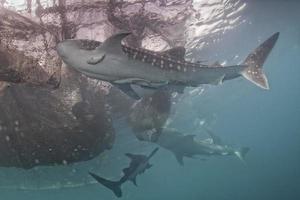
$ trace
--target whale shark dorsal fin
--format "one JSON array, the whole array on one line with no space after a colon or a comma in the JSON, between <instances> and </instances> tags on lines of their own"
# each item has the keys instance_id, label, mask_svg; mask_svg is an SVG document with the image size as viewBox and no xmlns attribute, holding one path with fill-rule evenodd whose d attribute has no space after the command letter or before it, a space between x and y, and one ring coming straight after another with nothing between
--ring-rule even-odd
<instances>
[{"instance_id":1,"label":"whale shark dorsal fin","mask_svg":"<svg viewBox=\"0 0 300 200\"><path fill-rule=\"evenodd\" d=\"M130 172L130 168L125 168L121 171L123 171L124 175L128 175Z\"/></svg>"},{"instance_id":2,"label":"whale shark dorsal fin","mask_svg":"<svg viewBox=\"0 0 300 200\"><path fill-rule=\"evenodd\" d=\"M132 88L131 84L125 84L127 83L121 84L116 84L115 82L114 86L116 86L118 88L124 93L135 100L140 100L141 98L139 94Z\"/></svg>"},{"instance_id":3,"label":"whale shark dorsal fin","mask_svg":"<svg viewBox=\"0 0 300 200\"><path fill-rule=\"evenodd\" d=\"M123 53L121 45L122 40L127 36L131 34L130 32L122 32L117 34L116 34L110 37L104 41L102 45L97 48L96 50L101 52L102 51L112 53L118 54Z\"/></svg>"},{"instance_id":4,"label":"whale shark dorsal fin","mask_svg":"<svg viewBox=\"0 0 300 200\"><path fill-rule=\"evenodd\" d=\"M206 128L206 131L210 137L213 143L219 145L223 145L223 143L221 139L221 138L216 135L210 130Z\"/></svg>"},{"instance_id":5,"label":"whale shark dorsal fin","mask_svg":"<svg viewBox=\"0 0 300 200\"><path fill-rule=\"evenodd\" d=\"M186 50L184 47L180 46L179 47L175 47L173 48L162 52L162 54L172 57L173 57L179 60L185 60L185 56Z\"/></svg>"},{"instance_id":6,"label":"whale shark dorsal fin","mask_svg":"<svg viewBox=\"0 0 300 200\"><path fill-rule=\"evenodd\" d=\"M183 137L187 140L195 141L194 140L194 139L196 135L186 135Z\"/></svg>"},{"instance_id":7,"label":"whale shark dorsal fin","mask_svg":"<svg viewBox=\"0 0 300 200\"><path fill-rule=\"evenodd\" d=\"M103 53L98 54L100 55L90 57L87 61L87 63L91 65L95 65L101 62L105 58L105 54Z\"/></svg>"}]
</instances>

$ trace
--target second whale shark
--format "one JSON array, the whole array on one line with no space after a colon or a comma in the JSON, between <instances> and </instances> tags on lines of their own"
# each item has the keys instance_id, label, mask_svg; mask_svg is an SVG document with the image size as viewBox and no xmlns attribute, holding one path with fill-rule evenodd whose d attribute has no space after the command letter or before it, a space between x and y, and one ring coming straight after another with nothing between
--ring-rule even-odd
<instances>
[{"instance_id":1,"label":"second whale shark","mask_svg":"<svg viewBox=\"0 0 300 200\"><path fill-rule=\"evenodd\" d=\"M233 155L240 159L244 163L246 163L244 159L249 150L248 147L237 148L227 145L222 142L221 138L217 136L213 133L207 129L206 130L207 134L211 137L203 140L195 140L195 135L185 135L178 131L174 129L167 128L163 128L158 139L155 143L168 150L172 152L175 156L177 160L180 165L184 165L183 158L186 157L192 158L197 155L202 156L226 156Z\"/></svg>"},{"instance_id":2,"label":"second whale shark","mask_svg":"<svg viewBox=\"0 0 300 200\"><path fill-rule=\"evenodd\" d=\"M141 96L138 91L145 90L154 90L162 88L176 88L180 93L186 87L196 87L202 84L212 84L217 85L229 80L242 76L263 89L269 89L268 81L263 71L263 65L266 59L273 48L279 36L278 31L269 38L248 55L244 62L240 65L224 66L218 63L211 65L205 65L201 62L190 62L185 59L185 47L178 47L162 52L157 52L139 48L132 47L121 41L131 33L120 33L112 36L103 42L103 44L95 48L86 48L87 40L66 40L59 43L57 47L57 52L65 63L71 67L91 78L109 82L116 86L134 99L139 99Z\"/></svg>"}]
</instances>

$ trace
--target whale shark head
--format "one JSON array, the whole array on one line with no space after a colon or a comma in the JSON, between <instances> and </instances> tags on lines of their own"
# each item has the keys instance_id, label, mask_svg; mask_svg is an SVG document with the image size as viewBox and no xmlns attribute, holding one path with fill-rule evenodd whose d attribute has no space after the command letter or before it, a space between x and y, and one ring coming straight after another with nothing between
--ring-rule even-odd
<instances>
[{"instance_id":1,"label":"whale shark head","mask_svg":"<svg viewBox=\"0 0 300 200\"><path fill-rule=\"evenodd\" d=\"M57 45L56 49L58 54L64 62L68 64L69 63L71 58L69 53L73 51L72 47L76 47L75 42L70 40L66 40L61 42Z\"/></svg>"},{"instance_id":2,"label":"whale shark head","mask_svg":"<svg viewBox=\"0 0 300 200\"><path fill-rule=\"evenodd\" d=\"M90 40L78 39L80 40L73 39L69 39L71 40L65 40L59 43L56 48L57 51L62 60L68 65L80 71L82 71L82 66L86 65L86 59L84 63L83 62L84 57L90 56L95 50L95 49L101 45L101 42Z\"/></svg>"}]
</instances>

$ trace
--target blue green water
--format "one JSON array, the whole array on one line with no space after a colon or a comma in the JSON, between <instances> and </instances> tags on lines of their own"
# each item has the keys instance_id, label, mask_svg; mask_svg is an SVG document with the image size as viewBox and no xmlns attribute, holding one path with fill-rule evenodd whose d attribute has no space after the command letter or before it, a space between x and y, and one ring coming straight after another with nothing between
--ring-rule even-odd
<instances>
[{"instance_id":1,"label":"blue green water","mask_svg":"<svg viewBox=\"0 0 300 200\"><path fill-rule=\"evenodd\" d=\"M212 158L205 162L195 159L186 159L184 167L179 166L172 155L162 149L152 160L154 167L143 175L138 177L138 189L130 183L124 184L123 188L124 194L124 199L137 199L150 200L155 199L226 200L239 199L280 200L284 199L295 200L300 199L300 89L300 2L295 0L281 1L277 0L273 1L269 0L261 1L247 1L247 8L241 14L252 23L244 23L236 29L224 35L220 43L211 47L210 51L198 53L201 58L213 53L218 52L218 57L225 58L237 54L244 57L262 41L279 30L280 34L279 39L264 67L269 80L271 89L267 91L261 90L242 79L232 81L220 86L210 88L207 94L211 101L207 104L203 104L198 98L193 103L195 110L204 110L214 112L218 118L212 129L228 143L251 147L250 151L246 158L247 163L246 167L234 157L222 157ZM87 199L116 199L110 191L97 185L78 188L44 191L33 191L1 190L0 199L47 200L57 199L55 200L70 199L74 200ZM189 113L182 112L182 118L189 118ZM180 124L180 129L185 130L185 124Z\"/></svg>"}]
</instances>

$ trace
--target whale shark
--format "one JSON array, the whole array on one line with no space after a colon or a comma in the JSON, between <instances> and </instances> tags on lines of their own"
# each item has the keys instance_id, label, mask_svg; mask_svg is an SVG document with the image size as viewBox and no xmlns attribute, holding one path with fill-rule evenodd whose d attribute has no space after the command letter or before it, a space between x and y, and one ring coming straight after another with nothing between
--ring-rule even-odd
<instances>
[{"instance_id":1,"label":"whale shark","mask_svg":"<svg viewBox=\"0 0 300 200\"><path fill-rule=\"evenodd\" d=\"M245 156L250 149L247 147L237 148L224 144L220 137L216 136L212 131L206 130L209 136L209 138L202 140L195 140L195 135L185 135L175 129L167 128L162 128L159 139L155 143L164 148L172 152L175 156L177 160L180 165L184 165L183 157L187 157L192 158L197 155L202 156L227 156L231 155L235 156L245 164Z\"/></svg>"},{"instance_id":2,"label":"whale shark","mask_svg":"<svg viewBox=\"0 0 300 200\"><path fill-rule=\"evenodd\" d=\"M151 51L146 49L133 47L127 44L123 40L132 33L125 32L114 35L105 40L102 44L95 48L86 48L87 44L86 40L71 39L60 42L57 46L57 52L64 62L70 67L91 78L109 82L121 90L134 99L141 99L140 89L149 90L155 90L163 88L176 88L181 94L185 87L197 87L202 84L207 84L218 85L226 81L242 76L261 88L265 89L269 89L268 81L263 71L263 65L266 59L273 48L279 36L279 32L274 34L249 54L242 64L229 66L223 66L217 62L212 65L207 65L202 62L190 62L185 59L185 53L186 51L184 47L176 47L165 51L159 52Z\"/></svg>"},{"instance_id":3,"label":"whale shark","mask_svg":"<svg viewBox=\"0 0 300 200\"><path fill-rule=\"evenodd\" d=\"M122 197L122 193L121 186L124 182L130 181L135 185L137 186L136 179L136 177L140 174L144 173L147 169L151 168L152 166L149 162L149 161L156 153L159 149L160 148L155 148L150 154L149 156L134 154L126 153L125 155L131 159L131 161L129 167L123 169L123 171L124 175L121 177L119 181L111 181L103 178L91 172L88 173L98 182L113 191L114 194L118 197Z\"/></svg>"}]
</instances>

